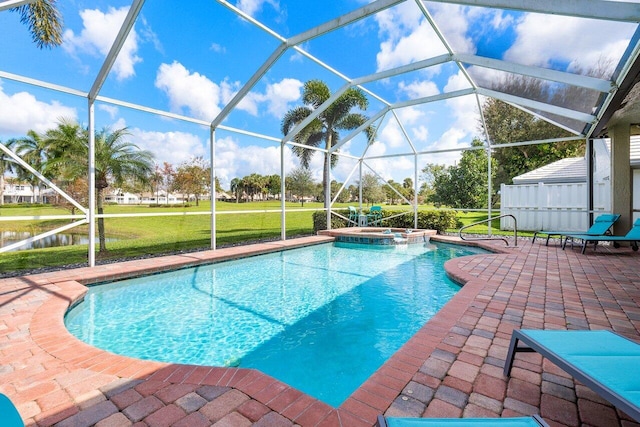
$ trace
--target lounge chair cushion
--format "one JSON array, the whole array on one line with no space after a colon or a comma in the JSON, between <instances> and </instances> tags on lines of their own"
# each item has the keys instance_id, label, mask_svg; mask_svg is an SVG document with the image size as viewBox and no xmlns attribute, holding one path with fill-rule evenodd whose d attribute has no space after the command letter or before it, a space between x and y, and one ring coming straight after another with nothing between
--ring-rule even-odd
<instances>
[{"instance_id":1,"label":"lounge chair cushion","mask_svg":"<svg viewBox=\"0 0 640 427\"><path fill-rule=\"evenodd\" d=\"M25 427L21 417L16 408L10 399L4 394L0 393L0 425L4 427Z\"/></svg>"},{"instance_id":2,"label":"lounge chair cushion","mask_svg":"<svg viewBox=\"0 0 640 427\"><path fill-rule=\"evenodd\" d=\"M568 236L573 239L578 239L583 241L582 253L585 253L587 243L592 242L640 242L640 217L634 223L631 229L626 235L622 236L592 236L584 234L577 234ZM633 250L638 250L638 246L637 243L632 245Z\"/></svg>"},{"instance_id":3,"label":"lounge chair cushion","mask_svg":"<svg viewBox=\"0 0 640 427\"><path fill-rule=\"evenodd\" d=\"M592 331L540 330L522 330L513 332L512 347L516 345L514 338L523 342L595 391L638 421L640 421L640 377L637 373L640 365L640 345L619 335L606 330ZM505 374L513 361L511 349L505 367Z\"/></svg>"},{"instance_id":4,"label":"lounge chair cushion","mask_svg":"<svg viewBox=\"0 0 640 427\"><path fill-rule=\"evenodd\" d=\"M533 240L534 242L538 234L546 234L547 236L546 244L548 245L549 240L551 236L571 236L579 234L584 235L604 235L621 216L618 214L602 214L595 218L594 222L590 228L584 232L572 231L544 231L544 230L535 232Z\"/></svg>"}]
</instances>

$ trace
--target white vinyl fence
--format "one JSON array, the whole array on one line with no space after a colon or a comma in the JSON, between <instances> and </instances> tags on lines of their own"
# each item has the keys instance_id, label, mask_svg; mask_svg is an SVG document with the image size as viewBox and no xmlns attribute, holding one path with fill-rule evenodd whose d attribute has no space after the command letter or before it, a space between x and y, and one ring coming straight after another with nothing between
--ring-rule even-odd
<instances>
[{"instance_id":1,"label":"white vinyl fence","mask_svg":"<svg viewBox=\"0 0 640 427\"><path fill-rule=\"evenodd\" d=\"M586 230L590 226L587 205L587 183L565 183L549 184L539 183L537 184L513 185L501 185L501 215L510 214L516 217L518 230L555 230L578 231ZM610 186L608 181L594 184L594 212L609 213L611 208ZM513 230L513 220L509 218L501 218L501 230Z\"/></svg>"}]
</instances>

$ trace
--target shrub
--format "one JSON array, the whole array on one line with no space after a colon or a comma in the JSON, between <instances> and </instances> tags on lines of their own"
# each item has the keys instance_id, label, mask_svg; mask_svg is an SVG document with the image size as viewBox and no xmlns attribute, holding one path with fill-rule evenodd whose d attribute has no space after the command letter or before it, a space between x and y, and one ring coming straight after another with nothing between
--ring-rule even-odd
<instances>
[{"instance_id":1,"label":"shrub","mask_svg":"<svg viewBox=\"0 0 640 427\"><path fill-rule=\"evenodd\" d=\"M418 228L436 230L441 233L448 229L458 228L462 227L462 223L457 217L457 211L418 211ZM396 211L385 209L382 210L383 217L382 226L392 228L414 228L414 219L412 211ZM323 211L318 211L313 214L314 233L320 230L326 230L326 213ZM341 228L346 226L346 221L336 216L332 216L332 228ZM341 215L348 216L348 211L340 211ZM406 214L391 218L389 218L403 212Z\"/></svg>"},{"instance_id":2,"label":"shrub","mask_svg":"<svg viewBox=\"0 0 640 427\"><path fill-rule=\"evenodd\" d=\"M313 230L314 234L321 230L326 230L326 211L315 211L313 214ZM347 226L347 221L339 217L332 215L331 225L332 229L335 228L342 228ZM340 210L339 213L344 216L348 216L348 210Z\"/></svg>"}]
</instances>

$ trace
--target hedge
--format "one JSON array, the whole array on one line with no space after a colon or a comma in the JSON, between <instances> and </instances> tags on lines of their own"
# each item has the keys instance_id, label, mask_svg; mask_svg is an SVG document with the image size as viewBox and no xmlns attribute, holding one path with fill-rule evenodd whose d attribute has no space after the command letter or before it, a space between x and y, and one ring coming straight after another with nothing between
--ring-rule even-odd
<instances>
[{"instance_id":1,"label":"hedge","mask_svg":"<svg viewBox=\"0 0 640 427\"><path fill-rule=\"evenodd\" d=\"M436 230L441 233L448 229L461 228L463 223L457 218L457 211L433 211L418 211L418 228ZM414 217L412 211L396 211L383 209L382 213L383 215L382 226L392 228L414 228ZM317 211L313 213L314 234L321 230L326 230L326 212L322 211ZM332 228L341 228L347 226L347 221L332 214ZM348 210L337 210L341 215L348 216ZM402 215L392 218L388 218L401 213L406 213Z\"/></svg>"}]
</instances>

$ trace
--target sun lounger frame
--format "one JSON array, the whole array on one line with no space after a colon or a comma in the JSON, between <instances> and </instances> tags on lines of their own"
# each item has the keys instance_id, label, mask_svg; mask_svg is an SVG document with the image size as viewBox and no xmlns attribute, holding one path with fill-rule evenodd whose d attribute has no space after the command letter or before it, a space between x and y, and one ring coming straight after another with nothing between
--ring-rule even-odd
<instances>
[{"instance_id":1,"label":"sun lounger frame","mask_svg":"<svg viewBox=\"0 0 640 427\"><path fill-rule=\"evenodd\" d=\"M612 242L615 248L619 248L619 243L623 242L626 243L631 243L631 247L633 251L638 251L639 245L640 240L636 239L631 239L624 236L600 236L578 235L570 235L572 236L567 236L567 238L563 244L562 247L563 250L566 246L567 241L570 237L572 240L572 246L573 244L573 239L581 239L582 243L581 254L585 254L587 245L592 242L594 243L594 251L596 250L598 242Z\"/></svg>"},{"instance_id":2,"label":"sun lounger frame","mask_svg":"<svg viewBox=\"0 0 640 427\"><path fill-rule=\"evenodd\" d=\"M601 235L597 236L581 233L583 234L576 234L568 235L562 245L562 249L564 250L569 239L572 239L572 248L573 246L574 239L579 239L583 241L582 246L581 253L584 254L588 243L594 242L594 251L596 250L598 242L613 242L614 247L618 248L620 242L631 243L632 251L638 251L640 239L640 217L634 223L630 231L626 235L622 236Z\"/></svg>"},{"instance_id":3,"label":"sun lounger frame","mask_svg":"<svg viewBox=\"0 0 640 427\"><path fill-rule=\"evenodd\" d=\"M498 427L502 425L513 425L513 421L519 421L518 425L522 426L524 424L539 427L550 427L539 415L533 415L529 417L499 418L437 418L401 418L397 420L402 422L406 421L408 425L413 426L417 424L421 425L429 426L446 427L452 424L458 425L463 424L466 426L494 426ZM383 415L378 415L377 421L374 427L389 427L387 420Z\"/></svg>"},{"instance_id":4,"label":"sun lounger frame","mask_svg":"<svg viewBox=\"0 0 640 427\"><path fill-rule=\"evenodd\" d=\"M508 377L511 371L516 353L521 352L536 352L543 356L568 373L602 397L634 419L636 421L640 422L640 408L632 403L602 382L593 378L578 367L567 361L562 357L558 355L551 349L544 346L531 337L526 334L526 330L514 330L512 334L511 340L504 368L504 375ZM620 335L610 331L601 331L615 335L621 339L629 341L634 344L640 345ZM521 340L527 347L519 347L518 344Z\"/></svg>"},{"instance_id":5,"label":"sun lounger frame","mask_svg":"<svg viewBox=\"0 0 640 427\"><path fill-rule=\"evenodd\" d=\"M590 233L589 230L583 232L581 231L555 231L551 230L545 231L546 230L535 231L533 236L532 243L535 243L536 237L540 234L546 234L547 236L545 245L548 246L550 238L553 236L559 236L562 242L562 237L567 236L567 238L573 235L581 235L594 236L611 235L611 228L618 219L620 218L620 214L603 214L597 217L591 227L594 227L599 221L602 217L608 217L607 221L602 220L601 222L610 222L609 228L603 232L594 233ZM563 245L563 249L566 243L566 239Z\"/></svg>"}]
</instances>

